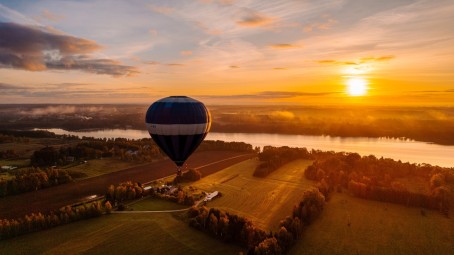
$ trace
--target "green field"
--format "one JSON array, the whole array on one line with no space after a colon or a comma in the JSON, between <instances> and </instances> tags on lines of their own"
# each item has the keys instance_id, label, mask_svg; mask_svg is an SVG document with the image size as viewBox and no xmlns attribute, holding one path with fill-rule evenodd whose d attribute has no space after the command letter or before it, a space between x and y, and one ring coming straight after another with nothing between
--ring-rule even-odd
<instances>
[{"instance_id":1,"label":"green field","mask_svg":"<svg viewBox=\"0 0 454 255\"><path fill-rule=\"evenodd\" d=\"M238 254L240 248L225 244L199 231L189 227L186 223L177 218L179 214L161 213L146 213L142 214L114 214L70 224L45 231L22 236L12 239L0 241L0 254L4 255L13 254L120 254ZM143 206L149 209L151 207Z\"/></svg>"},{"instance_id":2,"label":"green field","mask_svg":"<svg viewBox=\"0 0 454 255\"><path fill-rule=\"evenodd\" d=\"M103 158L101 159L88 160L87 163L75 164L71 165L68 167L64 167L62 168L70 171L81 172L88 176L85 178L89 178L121 170L131 167L140 165L145 163L129 162L111 158Z\"/></svg>"},{"instance_id":3,"label":"green field","mask_svg":"<svg viewBox=\"0 0 454 255\"><path fill-rule=\"evenodd\" d=\"M46 147L42 144L38 143L38 141L31 141L28 143L21 143L17 142L11 143L1 143L0 146L0 150L3 151L9 150L13 150L22 158L28 158L32 155L35 150L38 150L44 147Z\"/></svg>"},{"instance_id":4,"label":"green field","mask_svg":"<svg viewBox=\"0 0 454 255\"><path fill-rule=\"evenodd\" d=\"M314 185L314 182L304 179L304 170L312 162L307 160L297 160L285 165L265 178L258 178L252 176L258 161L257 159L251 159L235 165L201 179L201 180L190 184L195 188L209 192L218 191L222 193L222 197L216 198L207 204L208 207L214 207L247 217L264 230L277 230L280 221L292 213L293 206L301 201L303 192L310 187Z\"/></svg>"},{"instance_id":5,"label":"green field","mask_svg":"<svg viewBox=\"0 0 454 255\"><path fill-rule=\"evenodd\" d=\"M355 198L345 194L336 193L327 204L320 218L307 228L303 237L293 248L290 253L294 255L301 254L401 254L423 254L452 255L454 251L454 219L448 219L438 212L430 210L424 210L426 216L422 215L420 208L408 207L399 205L366 200Z\"/></svg>"}]
</instances>

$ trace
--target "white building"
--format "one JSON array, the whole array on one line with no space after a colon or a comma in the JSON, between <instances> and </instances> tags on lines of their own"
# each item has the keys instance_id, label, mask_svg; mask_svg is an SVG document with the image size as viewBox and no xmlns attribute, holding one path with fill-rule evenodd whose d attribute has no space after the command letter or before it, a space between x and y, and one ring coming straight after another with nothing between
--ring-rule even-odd
<instances>
[{"instance_id":1,"label":"white building","mask_svg":"<svg viewBox=\"0 0 454 255\"><path fill-rule=\"evenodd\" d=\"M218 196L219 192L217 191L212 192L214 193L209 193L204 200L204 202L206 202L210 201L217 196Z\"/></svg>"}]
</instances>

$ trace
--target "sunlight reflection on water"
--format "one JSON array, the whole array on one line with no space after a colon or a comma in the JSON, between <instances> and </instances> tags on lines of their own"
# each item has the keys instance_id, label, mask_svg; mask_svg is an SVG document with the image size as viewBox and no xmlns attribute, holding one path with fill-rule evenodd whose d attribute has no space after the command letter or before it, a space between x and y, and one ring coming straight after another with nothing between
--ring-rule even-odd
<instances>
[{"instance_id":1,"label":"sunlight reflection on water","mask_svg":"<svg viewBox=\"0 0 454 255\"><path fill-rule=\"evenodd\" d=\"M357 152L361 155L368 155L372 154L379 157L391 158L405 162L418 163L426 163L448 167L454 167L454 146L447 146L415 141L403 138L388 138L384 137L378 138L359 137L359 138L350 137L346 138L326 136L318 136L296 135L243 133L213 133L208 133L207 140L217 140L243 142L261 147L268 145L275 146L304 147L309 149L314 149L336 151ZM144 130L132 130L114 129L90 131L71 132L61 129L45 129L56 134L62 134L92 137L99 138L112 138L121 137L129 139L134 139L149 138L148 132Z\"/></svg>"}]
</instances>

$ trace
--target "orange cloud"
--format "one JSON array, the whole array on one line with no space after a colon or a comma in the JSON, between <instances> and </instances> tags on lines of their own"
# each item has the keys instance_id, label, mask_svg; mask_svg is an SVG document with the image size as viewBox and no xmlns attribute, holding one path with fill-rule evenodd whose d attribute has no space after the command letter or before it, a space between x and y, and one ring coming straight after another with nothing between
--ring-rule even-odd
<instances>
[{"instance_id":1,"label":"orange cloud","mask_svg":"<svg viewBox=\"0 0 454 255\"><path fill-rule=\"evenodd\" d=\"M150 7L152 11L162 14L167 15L171 14L175 12L175 9L171 8L172 7L159 6L151 4L148 6Z\"/></svg>"},{"instance_id":2,"label":"orange cloud","mask_svg":"<svg viewBox=\"0 0 454 255\"><path fill-rule=\"evenodd\" d=\"M395 58L395 57L391 55L386 55L388 56L374 57L364 57L360 59L361 64L362 63L369 62L374 62L387 61Z\"/></svg>"},{"instance_id":3,"label":"orange cloud","mask_svg":"<svg viewBox=\"0 0 454 255\"><path fill-rule=\"evenodd\" d=\"M292 44L274 44L269 46L272 48L275 49L286 49L299 48L300 46Z\"/></svg>"},{"instance_id":4,"label":"orange cloud","mask_svg":"<svg viewBox=\"0 0 454 255\"><path fill-rule=\"evenodd\" d=\"M57 22L65 18L65 16L61 15L55 14L46 9L44 9L41 13L41 17L43 17L51 21L56 22Z\"/></svg>"},{"instance_id":5,"label":"orange cloud","mask_svg":"<svg viewBox=\"0 0 454 255\"><path fill-rule=\"evenodd\" d=\"M189 50L184 50L180 52L180 55L185 56L189 56L193 54L193 52Z\"/></svg>"},{"instance_id":6,"label":"orange cloud","mask_svg":"<svg viewBox=\"0 0 454 255\"><path fill-rule=\"evenodd\" d=\"M347 61L327 60L317 60L316 62L320 64L328 64L347 65L357 65L366 63L377 62L381 62L390 60L395 58L394 56L390 55L385 55L387 56L373 57L363 57L356 61Z\"/></svg>"},{"instance_id":7,"label":"orange cloud","mask_svg":"<svg viewBox=\"0 0 454 255\"><path fill-rule=\"evenodd\" d=\"M338 21L334 19L329 18L323 22L316 22L309 24L308 24L303 28L304 32L311 32L315 30L325 30L329 29L334 25L338 23Z\"/></svg>"},{"instance_id":8,"label":"orange cloud","mask_svg":"<svg viewBox=\"0 0 454 255\"><path fill-rule=\"evenodd\" d=\"M242 18L241 20L237 21L237 24L241 26L250 27L259 27L268 25L274 22L275 19L256 12L251 10L249 10Z\"/></svg>"}]
</instances>

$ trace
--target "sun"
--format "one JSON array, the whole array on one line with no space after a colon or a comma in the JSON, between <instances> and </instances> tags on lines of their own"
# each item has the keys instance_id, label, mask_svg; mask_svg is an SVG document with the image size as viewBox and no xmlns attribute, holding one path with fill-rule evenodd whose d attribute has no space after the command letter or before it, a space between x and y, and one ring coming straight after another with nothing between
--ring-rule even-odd
<instances>
[{"instance_id":1,"label":"sun","mask_svg":"<svg viewBox=\"0 0 454 255\"><path fill-rule=\"evenodd\" d=\"M358 77L351 77L353 78L349 78L346 83L347 85L347 93L351 96L362 96L366 94L368 89L367 82L365 79Z\"/></svg>"}]
</instances>

